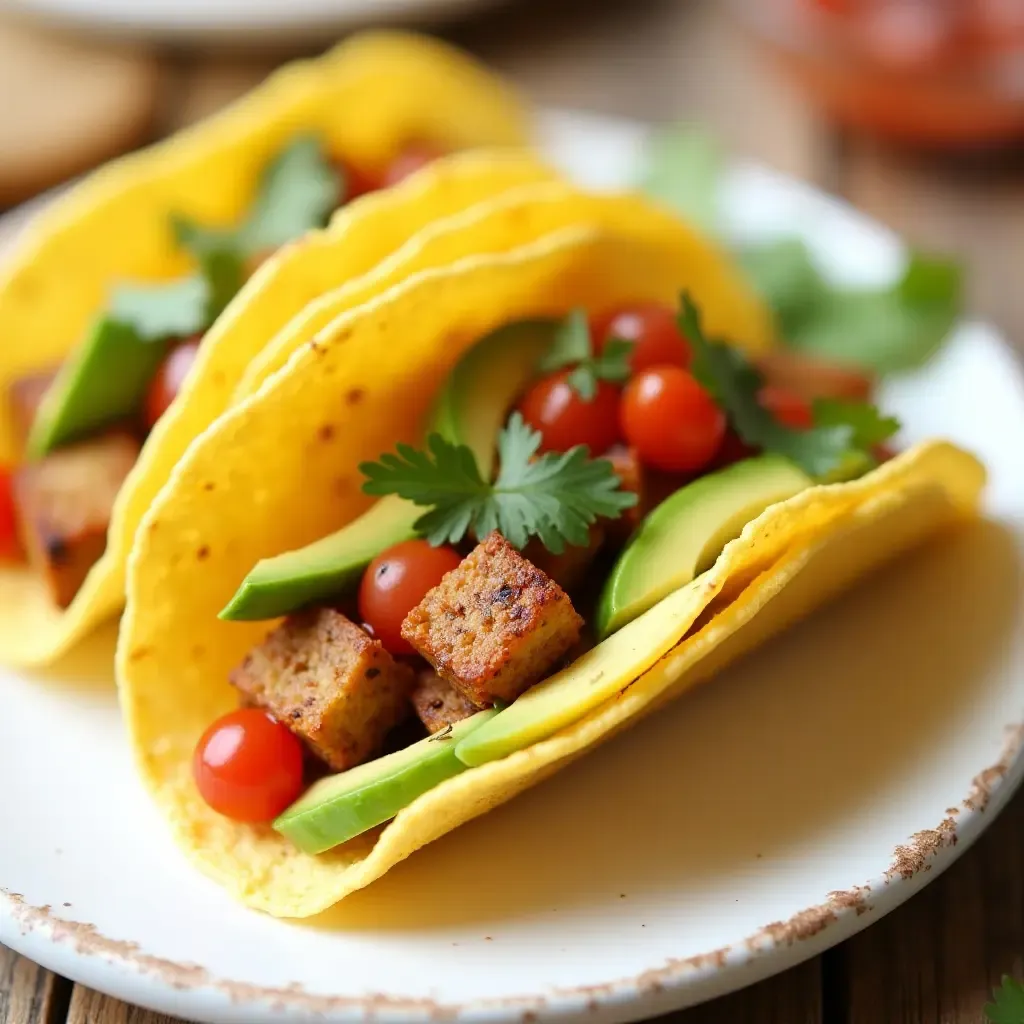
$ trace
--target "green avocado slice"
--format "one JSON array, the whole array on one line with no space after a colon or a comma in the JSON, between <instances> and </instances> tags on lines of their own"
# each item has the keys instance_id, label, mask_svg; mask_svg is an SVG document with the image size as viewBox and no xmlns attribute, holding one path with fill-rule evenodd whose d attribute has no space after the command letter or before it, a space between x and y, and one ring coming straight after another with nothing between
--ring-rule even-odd
<instances>
[{"instance_id":1,"label":"green avocado slice","mask_svg":"<svg viewBox=\"0 0 1024 1024\"><path fill-rule=\"evenodd\" d=\"M380 499L361 516L334 533L303 548L260 561L250 572L219 618L234 621L264 620L279 617L311 603L337 596L350 588L377 554L395 544L416 537L414 526L425 510L393 495ZM497 329L471 348L454 367L432 410L427 433L436 432L454 444L464 444L472 450L483 477L489 478L494 467L496 438L513 401L533 377L537 363L552 343L558 326L556 321L523 321Z\"/></svg>"},{"instance_id":2,"label":"green avocado slice","mask_svg":"<svg viewBox=\"0 0 1024 1024\"><path fill-rule=\"evenodd\" d=\"M27 441L26 449L29 459L39 459L66 444L79 440L136 414L141 400L167 352L167 345L159 342L142 342L132 326L106 316L96 321L85 339L63 365L42 400Z\"/></svg>"},{"instance_id":3,"label":"green avocado slice","mask_svg":"<svg viewBox=\"0 0 1024 1024\"><path fill-rule=\"evenodd\" d=\"M456 745L497 713L487 709L459 722L446 731L416 742L408 747L317 782L273 823L273 827L306 853L318 854L337 846L390 819L419 796L467 768L455 755Z\"/></svg>"},{"instance_id":4,"label":"green avocado slice","mask_svg":"<svg viewBox=\"0 0 1024 1024\"><path fill-rule=\"evenodd\" d=\"M595 628L598 638L607 637L712 566L725 545L740 534L744 526L771 505L784 500L813 485L813 480L788 460L778 455L767 454L750 458L691 482L661 503L647 517L620 556L606 582L597 609Z\"/></svg>"}]
</instances>

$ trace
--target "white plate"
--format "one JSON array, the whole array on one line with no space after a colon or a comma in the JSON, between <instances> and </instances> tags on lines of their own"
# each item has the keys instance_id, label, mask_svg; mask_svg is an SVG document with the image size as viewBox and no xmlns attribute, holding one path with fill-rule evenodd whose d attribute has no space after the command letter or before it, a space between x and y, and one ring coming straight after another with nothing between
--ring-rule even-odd
<instances>
[{"instance_id":1,"label":"white plate","mask_svg":"<svg viewBox=\"0 0 1024 1024\"><path fill-rule=\"evenodd\" d=\"M73 28L194 43L255 42L266 39L276 43L325 43L327 34L372 25L405 23L428 24L475 12L499 0L0 0L0 7Z\"/></svg>"},{"instance_id":2,"label":"white plate","mask_svg":"<svg viewBox=\"0 0 1024 1024\"><path fill-rule=\"evenodd\" d=\"M60 680L0 676L0 887L2 941L59 973L124 999L203 1021L405 1021L450 1016L464 1021L635 1020L716 996L793 965L875 921L931 880L978 836L1024 775L1024 484L1019 451L1024 432L1024 381L1012 355L993 328L967 323L931 367L886 387L885 405L905 418L907 440L944 433L976 449L991 467L987 522L909 557L706 686L527 794L426 849L311 927L271 920L239 908L182 860L132 774L110 680L111 633L96 639ZM805 234L836 278L864 281L897 271L901 248L886 232L831 199L758 168L744 166L729 177L730 224L750 235L795 229ZM545 128L551 152L594 185L626 181L635 164L644 133L634 126L571 115L550 117Z\"/></svg>"}]
</instances>

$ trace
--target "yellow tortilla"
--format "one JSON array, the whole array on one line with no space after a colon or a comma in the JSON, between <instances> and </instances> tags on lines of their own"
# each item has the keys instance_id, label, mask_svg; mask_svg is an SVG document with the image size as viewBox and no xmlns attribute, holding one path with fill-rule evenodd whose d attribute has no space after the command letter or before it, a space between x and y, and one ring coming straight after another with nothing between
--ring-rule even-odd
<instances>
[{"instance_id":1,"label":"yellow tortilla","mask_svg":"<svg viewBox=\"0 0 1024 1024\"><path fill-rule=\"evenodd\" d=\"M512 320L634 301L674 301L680 285L677 268L659 249L605 230L576 226L512 250L423 271L331 322L254 395L228 413L192 446L144 518L129 567L128 602L116 658L122 704L139 771L188 857L246 904L277 916L311 916L373 881L421 846L521 792L906 547L976 512L985 471L971 456L941 441L920 446L855 482L812 489L768 509L728 546L710 571L647 614L636 653L614 667L625 679L619 696L540 744L457 776L417 800L387 825L318 858L302 854L269 828L239 825L215 814L197 795L190 772L194 744L211 721L237 704L226 675L268 630L268 623L223 623L216 616L255 561L321 538L368 507L357 465L404 441L413 441L435 391L461 352L488 331Z\"/></svg>"},{"instance_id":2,"label":"yellow tortilla","mask_svg":"<svg viewBox=\"0 0 1024 1024\"><path fill-rule=\"evenodd\" d=\"M191 440L226 408L242 371L254 352L314 296L366 271L427 223L514 186L551 177L553 173L519 147L528 140L526 115L514 95L473 60L439 42L404 34L379 32L354 37L321 59L289 65L224 112L160 144L105 167L57 201L33 222L14 257L0 271L0 395L19 377L47 369L69 354L117 281L170 279L191 269L188 259L172 245L167 218L172 211L184 212L206 225L231 224L248 207L260 168L301 129L319 131L333 150L362 167L381 166L409 139L426 138L452 148L508 146L509 152L450 156L389 192L374 193L340 210L327 230L278 253L257 272L204 340L200 357L176 404L154 430L115 507L107 550L65 613L53 605L41 580L25 569L0 567L0 662L25 666L51 662L123 605L125 563L140 518ZM16 460L16 443L5 408L0 410L0 466Z\"/></svg>"}]
</instances>

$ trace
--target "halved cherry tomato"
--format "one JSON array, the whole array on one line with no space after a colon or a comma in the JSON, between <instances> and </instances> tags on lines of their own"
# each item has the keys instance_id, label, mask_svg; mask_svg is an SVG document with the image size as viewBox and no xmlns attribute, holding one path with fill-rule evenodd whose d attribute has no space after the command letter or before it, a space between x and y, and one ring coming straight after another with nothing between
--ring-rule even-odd
<instances>
[{"instance_id":1,"label":"halved cherry tomato","mask_svg":"<svg viewBox=\"0 0 1024 1024\"><path fill-rule=\"evenodd\" d=\"M404 147L387 167L384 174L382 187L389 187L395 185L419 170L443 156L444 152L441 148L427 142L413 142Z\"/></svg>"},{"instance_id":2,"label":"halved cherry tomato","mask_svg":"<svg viewBox=\"0 0 1024 1024\"><path fill-rule=\"evenodd\" d=\"M215 721L206 731L197 745L193 760L193 775L200 793L209 806L226 817L245 822L262 822L272 820L289 806L300 794L303 784L303 755L301 743L295 735L260 709L244 708L232 712Z\"/></svg>"},{"instance_id":3,"label":"halved cherry tomato","mask_svg":"<svg viewBox=\"0 0 1024 1024\"><path fill-rule=\"evenodd\" d=\"M622 403L622 429L629 444L636 448L642 461L666 472L690 473L706 468L718 451L726 431L726 417L708 393L688 371L675 366L662 366L649 369L632 378L624 391Z\"/></svg>"},{"instance_id":4,"label":"halved cherry tomato","mask_svg":"<svg viewBox=\"0 0 1024 1024\"><path fill-rule=\"evenodd\" d=\"M759 403L773 415L775 419L785 426L793 430L810 430L813 426L813 413L811 403L798 394L766 384L761 389L758 396Z\"/></svg>"},{"instance_id":5,"label":"halved cherry tomato","mask_svg":"<svg viewBox=\"0 0 1024 1024\"><path fill-rule=\"evenodd\" d=\"M14 560L20 558L21 553L17 527L17 519L13 495L13 482L11 472L5 469L0 469L0 559Z\"/></svg>"},{"instance_id":6,"label":"halved cherry tomato","mask_svg":"<svg viewBox=\"0 0 1024 1024\"><path fill-rule=\"evenodd\" d=\"M411 540L396 545L386 550L370 563L362 578L358 597L359 615L388 651L395 655L416 653L401 635L401 625L406 616L441 579L448 572L458 567L462 557L453 549L446 546L434 547L424 540Z\"/></svg>"},{"instance_id":7,"label":"halved cherry tomato","mask_svg":"<svg viewBox=\"0 0 1024 1024\"><path fill-rule=\"evenodd\" d=\"M196 358L200 342L198 337L181 343L171 350L158 370L150 385L145 402L145 421L148 428L152 429L156 423L166 412L178 394Z\"/></svg>"},{"instance_id":8,"label":"halved cherry tomato","mask_svg":"<svg viewBox=\"0 0 1024 1024\"><path fill-rule=\"evenodd\" d=\"M540 379L524 394L519 407L525 421L542 435L541 449L545 451L567 451L577 445L587 445L592 455L596 456L604 453L620 439L619 422L619 389L607 381L598 381L596 393L590 401L586 401L569 383L567 379L571 371L566 370Z\"/></svg>"},{"instance_id":9,"label":"halved cherry tomato","mask_svg":"<svg viewBox=\"0 0 1024 1024\"><path fill-rule=\"evenodd\" d=\"M692 356L689 344L679 329L674 312L666 306L651 303L627 307L591 318L591 329L595 350L600 353L611 337L634 342L629 364L634 375L655 366L672 365L687 368L690 364Z\"/></svg>"}]
</instances>

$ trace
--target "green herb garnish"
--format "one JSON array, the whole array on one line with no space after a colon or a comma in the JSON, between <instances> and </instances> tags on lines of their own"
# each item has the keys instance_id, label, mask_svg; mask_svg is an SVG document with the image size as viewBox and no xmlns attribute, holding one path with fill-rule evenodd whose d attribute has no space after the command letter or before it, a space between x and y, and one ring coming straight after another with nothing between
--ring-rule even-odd
<instances>
[{"instance_id":1,"label":"green herb garnish","mask_svg":"<svg viewBox=\"0 0 1024 1024\"><path fill-rule=\"evenodd\" d=\"M759 395L763 382L761 375L741 352L723 343L706 339L698 310L686 293L681 296L680 328L690 342L693 354L691 371L716 399L726 413L730 422L745 443L787 457L811 476L821 479L839 469L850 457L869 452L872 446L892 436L899 427L898 420L882 416L871 404L830 400L815 403L815 425L809 430L793 430L781 424L760 404Z\"/></svg>"},{"instance_id":2,"label":"green herb garnish","mask_svg":"<svg viewBox=\"0 0 1024 1024\"><path fill-rule=\"evenodd\" d=\"M889 287L862 289L835 287L820 273L806 244L795 235L753 245L734 246L736 257L777 318L782 343L795 349L865 368L882 375L912 369L928 361L946 340L963 310L963 270L958 262L913 251L903 276ZM688 125L664 128L649 141L640 184L645 191L668 204L710 236L725 242L721 212L721 185L725 166L715 142L708 134Z\"/></svg>"},{"instance_id":3,"label":"green herb garnish","mask_svg":"<svg viewBox=\"0 0 1024 1024\"><path fill-rule=\"evenodd\" d=\"M584 310L574 309L565 319L556 333L550 349L537 368L547 374L569 366L574 367L565 380L586 403L592 401L597 393L599 380L620 383L626 381L630 374L629 358L634 343L623 339L610 338L599 355L595 355L587 314Z\"/></svg>"},{"instance_id":4,"label":"green herb garnish","mask_svg":"<svg viewBox=\"0 0 1024 1024\"><path fill-rule=\"evenodd\" d=\"M590 527L598 517L616 518L637 502L636 494L621 490L621 482L608 460L590 458L586 446L577 446L565 453L547 453L537 456L541 435L525 424L520 413L514 413L498 437L500 470L494 483L483 480L470 447L453 444L434 432L427 439L427 452L400 443L396 454L386 453L376 463L364 463L358 468L367 478L363 492L377 496L393 494L430 510L417 520L414 528L432 544L457 543L471 532L480 538L496 529L519 550L535 535L554 554L562 553L567 545L586 546Z\"/></svg>"},{"instance_id":5,"label":"green herb garnish","mask_svg":"<svg viewBox=\"0 0 1024 1024\"><path fill-rule=\"evenodd\" d=\"M1001 986L993 991L993 1002L985 1006L984 1011L991 1024L1024 1024L1024 984L1008 976L1004 976Z\"/></svg>"},{"instance_id":6,"label":"green herb garnish","mask_svg":"<svg viewBox=\"0 0 1024 1024\"><path fill-rule=\"evenodd\" d=\"M177 281L151 285L124 285L114 291L108 313L109 318L133 329L140 340L144 342L186 337L205 331L230 301L241 286L244 276L243 268L235 256L228 252L213 252L200 257L201 271Z\"/></svg>"},{"instance_id":7,"label":"green herb garnish","mask_svg":"<svg viewBox=\"0 0 1024 1024\"><path fill-rule=\"evenodd\" d=\"M208 228L180 214L171 219L177 243L200 259L213 252L229 252L241 262L266 250L277 248L313 229L322 227L333 210L340 204L347 184L341 173L328 159L319 140L311 136L301 136L291 142L264 170L249 214L243 222L234 228Z\"/></svg>"}]
</instances>

